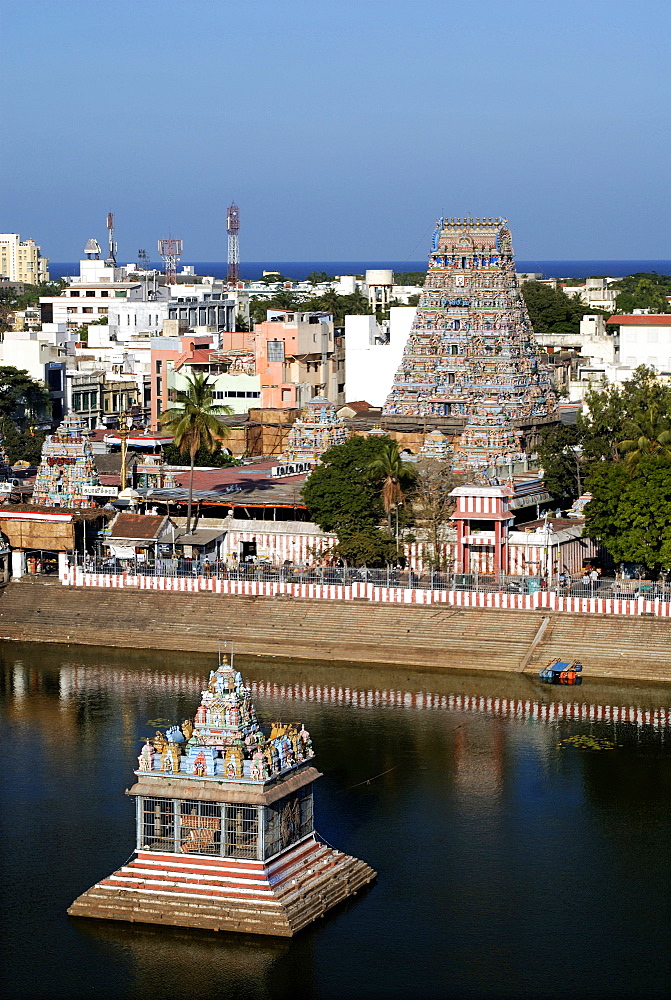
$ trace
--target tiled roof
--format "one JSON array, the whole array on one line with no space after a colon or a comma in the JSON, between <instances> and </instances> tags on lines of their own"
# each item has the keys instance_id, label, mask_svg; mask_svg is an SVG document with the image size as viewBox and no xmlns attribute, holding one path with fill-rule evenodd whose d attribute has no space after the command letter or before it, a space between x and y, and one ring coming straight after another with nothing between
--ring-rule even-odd
<instances>
[{"instance_id":1,"label":"tiled roof","mask_svg":"<svg viewBox=\"0 0 671 1000\"><path fill-rule=\"evenodd\" d=\"M129 539L156 539L160 537L169 518L165 515L141 515L122 512L117 517L111 526L110 537L116 539L122 538Z\"/></svg>"},{"instance_id":2,"label":"tiled roof","mask_svg":"<svg viewBox=\"0 0 671 1000\"><path fill-rule=\"evenodd\" d=\"M608 324L613 324L631 326L671 326L671 314L659 314L641 315L638 314L634 315L613 315L607 321Z\"/></svg>"}]
</instances>

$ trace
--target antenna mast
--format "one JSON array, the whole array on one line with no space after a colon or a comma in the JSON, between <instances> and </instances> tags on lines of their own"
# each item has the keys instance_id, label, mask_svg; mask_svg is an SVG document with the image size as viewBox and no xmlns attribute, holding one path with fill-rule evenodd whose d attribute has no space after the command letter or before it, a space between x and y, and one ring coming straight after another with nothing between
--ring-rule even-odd
<instances>
[{"instance_id":1,"label":"antenna mast","mask_svg":"<svg viewBox=\"0 0 671 1000\"><path fill-rule=\"evenodd\" d=\"M150 268L150 260L148 252L144 249L138 249L138 269L148 271Z\"/></svg>"},{"instance_id":2,"label":"antenna mast","mask_svg":"<svg viewBox=\"0 0 671 1000\"><path fill-rule=\"evenodd\" d=\"M108 243L108 257L105 262L107 266L116 267L117 263L116 256L118 247L116 242L114 240L114 213L110 212L107 215Z\"/></svg>"},{"instance_id":3,"label":"antenna mast","mask_svg":"<svg viewBox=\"0 0 671 1000\"><path fill-rule=\"evenodd\" d=\"M182 240L170 238L158 241L158 251L165 264L166 284L171 285L176 283L176 265L182 254L183 244Z\"/></svg>"},{"instance_id":4,"label":"antenna mast","mask_svg":"<svg viewBox=\"0 0 671 1000\"><path fill-rule=\"evenodd\" d=\"M239 278L239 246L238 235L240 223L239 220L239 209L235 203L231 203L227 211L228 256L227 261L227 281L229 285L237 285Z\"/></svg>"}]
</instances>

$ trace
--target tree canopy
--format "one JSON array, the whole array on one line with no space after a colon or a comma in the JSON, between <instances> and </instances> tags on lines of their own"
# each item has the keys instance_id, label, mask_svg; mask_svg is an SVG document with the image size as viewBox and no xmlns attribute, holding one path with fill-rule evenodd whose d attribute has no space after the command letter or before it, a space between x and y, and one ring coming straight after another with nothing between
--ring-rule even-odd
<instances>
[{"instance_id":1,"label":"tree canopy","mask_svg":"<svg viewBox=\"0 0 671 1000\"><path fill-rule=\"evenodd\" d=\"M639 462L634 473L624 461L609 463L595 463L587 482L592 498L586 508L586 530L589 536L602 542L616 561L639 564L653 571L671 570L671 462L647 454Z\"/></svg>"},{"instance_id":2,"label":"tree canopy","mask_svg":"<svg viewBox=\"0 0 671 1000\"><path fill-rule=\"evenodd\" d=\"M303 488L302 495L313 519L324 531L336 531L341 538L359 532L377 528L385 513L375 473L370 470L371 463L381 455L385 443L392 442L389 437L373 437L353 436L346 443L329 448L321 457L321 462L311 473Z\"/></svg>"},{"instance_id":3,"label":"tree canopy","mask_svg":"<svg viewBox=\"0 0 671 1000\"><path fill-rule=\"evenodd\" d=\"M627 276L614 283L610 287L619 291L616 301L616 310L620 313L630 313L635 309L648 308L654 313L666 313L671 312L671 305L667 300L667 296L671 295L671 276L658 274L654 272L639 272L632 275Z\"/></svg>"},{"instance_id":4,"label":"tree canopy","mask_svg":"<svg viewBox=\"0 0 671 1000\"><path fill-rule=\"evenodd\" d=\"M33 379L26 370L20 370L12 366L0 366L0 418L10 418L22 426L27 422L27 418L36 418L47 411L49 404L49 394L44 384Z\"/></svg>"},{"instance_id":5,"label":"tree canopy","mask_svg":"<svg viewBox=\"0 0 671 1000\"><path fill-rule=\"evenodd\" d=\"M562 290L553 288L536 281L530 281L523 283L521 290L535 333L570 332L578 332L580 321L586 312L598 312L598 310L590 310L582 298L569 296Z\"/></svg>"}]
</instances>

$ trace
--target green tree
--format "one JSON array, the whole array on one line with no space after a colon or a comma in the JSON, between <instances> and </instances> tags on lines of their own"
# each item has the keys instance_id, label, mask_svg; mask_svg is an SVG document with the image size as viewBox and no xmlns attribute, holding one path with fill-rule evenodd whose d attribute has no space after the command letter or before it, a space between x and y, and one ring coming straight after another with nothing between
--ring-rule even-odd
<instances>
[{"instance_id":1,"label":"green tree","mask_svg":"<svg viewBox=\"0 0 671 1000\"><path fill-rule=\"evenodd\" d=\"M341 539L331 550L330 555L343 561L348 565L358 567L363 566L374 568L394 564L399 560L394 540L373 527L364 531L356 532Z\"/></svg>"},{"instance_id":2,"label":"green tree","mask_svg":"<svg viewBox=\"0 0 671 1000\"><path fill-rule=\"evenodd\" d=\"M392 533L392 513L405 503L404 487L415 481L416 473L415 468L403 460L400 454L397 442L388 438L383 444L379 454L371 462L369 466L370 471L381 484L381 500L388 522L389 533Z\"/></svg>"},{"instance_id":3,"label":"green tree","mask_svg":"<svg viewBox=\"0 0 671 1000\"><path fill-rule=\"evenodd\" d=\"M0 421L0 431L2 435L4 447L11 466L23 460L31 465L38 465L41 458L42 446L46 436L45 432L30 428L21 431L12 420L5 418Z\"/></svg>"},{"instance_id":4,"label":"green tree","mask_svg":"<svg viewBox=\"0 0 671 1000\"><path fill-rule=\"evenodd\" d=\"M616 299L616 312L621 313L630 313L635 309L649 309L654 313L666 313L671 311L671 306L667 300L667 296L671 294L671 275L660 275L655 272L640 272L628 276L614 283L610 287L620 291Z\"/></svg>"},{"instance_id":5,"label":"green tree","mask_svg":"<svg viewBox=\"0 0 671 1000\"><path fill-rule=\"evenodd\" d=\"M307 275L306 280L307 281L314 285L327 282L331 282L335 280L335 277L329 275L323 271L314 271Z\"/></svg>"},{"instance_id":6,"label":"green tree","mask_svg":"<svg viewBox=\"0 0 671 1000\"><path fill-rule=\"evenodd\" d=\"M523 284L521 290L535 333L564 332L578 332L580 321L586 312L598 312L598 310L589 310L582 298L568 296L562 289L555 289L536 281L528 281Z\"/></svg>"},{"instance_id":7,"label":"green tree","mask_svg":"<svg viewBox=\"0 0 671 1000\"><path fill-rule=\"evenodd\" d=\"M190 459L190 469L186 532L190 532L193 494L193 477L196 456L200 448L204 448L208 453L213 453L230 434L229 428L217 419L217 414L232 414L231 407L214 402L211 383L207 375L196 374L186 378L187 386L185 390L176 390L174 404L160 415L161 425L173 436L175 446Z\"/></svg>"},{"instance_id":8,"label":"green tree","mask_svg":"<svg viewBox=\"0 0 671 1000\"><path fill-rule=\"evenodd\" d=\"M589 389L585 398L588 412L578 416L576 425L586 464L604 459L616 461L620 456L617 443L630 437L626 430L628 423L635 422L653 406L659 414L671 414L671 387L662 384L651 369L641 365L622 386L607 386L601 389Z\"/></svg>"},{"instance_id":9,"label":"green tree","mask_svg":"<svg viewBox=\"0 0 671 1000\"><path fill-rule=\"evenodd\" d=\"M49 394L44 384L33 379L26 370L20 370L11 366L0 366L0 418L11 418L20 426L25 426L27 418L36 419L46 413L49 408Z\"/></svg>"},{"instance_id":10,"label":"green tree","mask_svg":"<svg viewBox=\"0 0 671 1000\"><path fill-rule=\"evenodd\" d=\"M651 405L648 410L626 420L624 426L628 438L617 443L618 451L625 453L625 462L630 466L637 466L646 455L652 455L671 462L671 434L669 413L660 413L657 406Z\"/></svg>"},{"instance_id":11,"label":"green tree","mask_svg":"<svg viewBox=\"0 0 671 1000\"><path fill-rule=\"evenodd\" d=\"M426 276L426 271L414 271L412 272L394 272L394 282L396 285L407 286L422 286L425 284Z\"/></svg>"},{"instance_id":12,"label":"green tree","mask_svg":"<svg viewBox=\"0 0 671 1000\"><path fill-rule=\"evenodd\" d=\"M341 540L356 533L376 529L383 517L384 510L376 478L370 469L371 462L379 457L385 444L392 440L387 437L371 437L353 436L346 443L332 447L322 454L320 464L313 469L302 490L302 495L312 518L323 530L337 532Z\"/></svg>"},{"instance_id":13,"label":"green tree","mask_svg":"<svg viewBox=\"0 0 671 1000\"><path fill-rule=\"evenodd\" d=\"M250 332L250 327L244 316L241 312L238 312L236 316L235 325L235 332Z\"/></svg>"},{"instance_id":14,"label":"green tree","mask_svg":"<svg viewBox=\"0 0 671 1000\"><path fill-rule=\"evenodd\" d=\"M580 453L573 450L580 447L577 427L569 425L560 424L546 430L538 449L541 464L544 471L544 482L554 501L564 508L568 508L580 493L582 484L579 469Z\"/></svg>"},{"instance_id":15,"label":"green tree","mask_svg":"<svg viewBox=\"0 0 671 1000\"><path fill-rule=\"evenodd\" d=\"M616 561L641 564L653 571L671 568L671 463L649 454L641 457L634 472L624 461L594 463L586 484L593 496L586 508L586 533L606 547Z\"/></svg>"}]
</instances>

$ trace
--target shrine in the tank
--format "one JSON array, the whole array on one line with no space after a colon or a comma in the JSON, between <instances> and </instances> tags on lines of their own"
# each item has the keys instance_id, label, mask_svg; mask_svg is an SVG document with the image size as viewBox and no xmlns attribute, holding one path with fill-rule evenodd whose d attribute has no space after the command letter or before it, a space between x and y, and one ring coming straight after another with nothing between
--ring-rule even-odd
<instances>
[{"instance_id":1,"label":"shrine in the tank","mask_svg":"<svg viewBox=\"0 0 671 1000\"><path fill-rule=\"evenodd\" d=\"M505 218L451 218L439 220L433 239L426 280L402 361L384 408L384 413L417 416L465 416L467 421L451 462L454 468L482 468L513 461L521 453L521 433L514 422L543 418L554 414L557 402L549 374L541 364L529 317L517 282L511 236Z\"/></svg>"},{"instance_id":2,"label":"shrine in the tank","mask_svg":"<svg viewBox=\"0 0 671 1000\"><path fill-rule=\"evenodd\" d=\"M138 754L137 780L128 792L136 802L136 842L134 859L77 898L68 911L70 915L290 936L376 877L371 867L320 842L314 830L313 782L321 776L312 763L314 753L309 732L304 726L277 722L261 727L250 694L239 673L227 661L211 672L193 721L188 719L146 739Z\"/></svg>"}]
</instances>

